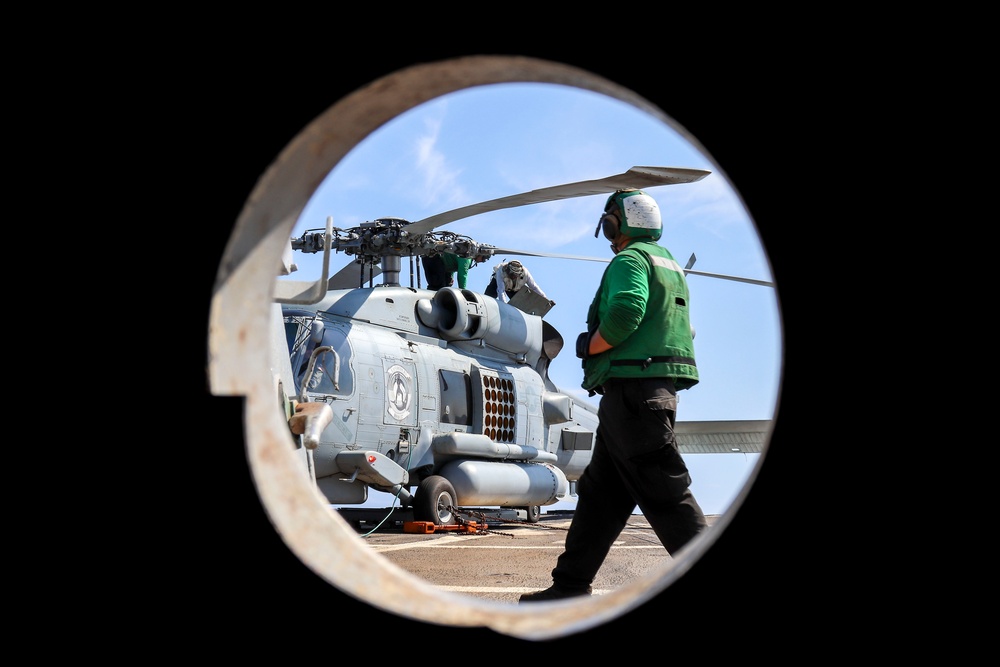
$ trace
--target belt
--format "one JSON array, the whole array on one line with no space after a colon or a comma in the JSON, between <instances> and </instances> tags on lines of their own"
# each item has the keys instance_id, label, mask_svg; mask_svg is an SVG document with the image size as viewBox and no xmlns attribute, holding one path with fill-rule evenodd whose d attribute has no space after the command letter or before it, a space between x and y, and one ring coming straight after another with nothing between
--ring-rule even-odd
<instances>
[{"instance_id":1,"label":"belt","mask_svg":"<svg viewBox=\"0 0 1000 667\"><path fill-rule=\"evenodd\" d=\"M593 396L595 394L603 395L610 389L622 383L625 378L610 378L602 384L597 386L590 390L589 396Z\"/></svg>"},{"instance_id":2,"label":"belt","mask_svg":"<svg viewBox=\"0 0 1000 667\"><path fill-rule=\"evenodd\" d=\"M695 366L695 361L693 358L677 356L657 356L641 360L637 359L625 360L620 359L611 361L611 366L632 366L630 365L642 366L645 371L652 363L680 363Z\"/></svg>"},{"instance_id":3,"label":"belt","mask_svg":"<svg viewBox=\"0 0 1000 667\"><path fill-rule=\"evenodd\" d=\"M591 390L589 395L592 396L596 393L597 394L604 395L608 390L619 386L627 382L641 382L649 378L637 377L613 377L606 380L605 382ZM672 382L676 382L676 378L663 378L669 380Z\"/></svg>"}]
</instances>

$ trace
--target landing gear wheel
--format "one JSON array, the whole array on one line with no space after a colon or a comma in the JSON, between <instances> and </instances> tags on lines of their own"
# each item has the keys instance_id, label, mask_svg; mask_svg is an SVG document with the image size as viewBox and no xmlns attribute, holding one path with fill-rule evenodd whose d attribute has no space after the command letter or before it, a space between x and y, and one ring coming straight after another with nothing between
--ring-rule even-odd
<instances>
[{"instance_id":1,"label":"landing gear wheel","mask_svg":"<svg viewBox=\"0 0 1000 667\"><path fill-rule=\"evenodd\" d=\"M436 525L452 525L458 523L458 519L448 507L457 507L457 496L453 486L446 478L436 475L432 475L421 481L415 494L413 503L414 519L421 522L430 522Z\"/></svg>"},{"instance_id":2,"label":"landing gear wheel","mask_svg":"<svg viewBox=\"0 0 1000 667\"><path fill-rule=\"evenodd\" d=\"M536 506L529 506L525 507L527 520L528 523L538 523L540 519L541 514L541 510L540 506L534 505Z\"/></svg>"}]
</instances>

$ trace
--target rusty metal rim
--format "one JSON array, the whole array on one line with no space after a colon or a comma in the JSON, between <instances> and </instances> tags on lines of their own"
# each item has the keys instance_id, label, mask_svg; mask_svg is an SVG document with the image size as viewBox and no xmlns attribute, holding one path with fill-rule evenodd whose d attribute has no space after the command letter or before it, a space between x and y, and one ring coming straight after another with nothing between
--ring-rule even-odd
<instances>
[{"instance_id":1,"label":"rusty metal rim","mask_svg":"<svg viewBox=\"0 0 1000 667\"><path fill-rule=\"evenodd\" d=\"M277 388L268 369L259 360L269 358L268 312L275 269L297 218L320 183L352 148L387 121L426 101L473 86L533 82L566 85L601 93L635 106L665 123L705 152L693 138L657 107L633 92L586 71L563 64L519 56L472 56L413 66L385 76L339 100L295 137L261 177L237 220L219 270L213 294L209 335L209 381L213 395L238 395L247 397L245 424L247 453L256 486L272 523L288 547L319 576L342 591L377 608L414 620L455 626L484 627L521 639L544 640L580 632L615 618L641 605L676 581L709 548L742 501L751 481L715 525L686 547L657 576L584 601L540 603L528 606L508 605L440 590L378 556L303 478L286 426L275 406Z\"/></svg>"}]
</instances>

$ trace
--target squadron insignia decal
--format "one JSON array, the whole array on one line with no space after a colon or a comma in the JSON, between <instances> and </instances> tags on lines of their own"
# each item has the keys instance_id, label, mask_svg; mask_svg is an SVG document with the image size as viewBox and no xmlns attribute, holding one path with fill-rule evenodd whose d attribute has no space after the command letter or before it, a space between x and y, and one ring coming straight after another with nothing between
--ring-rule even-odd
<instances>
[{"instance_id":1,"label":"squadron insignia decal","mask_svg":"<svg viewBox=\"0 0 1000 667\"><path fill-rule=\"evenodd\" d=\"M395 364L387 369L386 394L386 404L387 412L397 421L405 420L410 415L412 376L402 366Z\"/></svg>"}]
</instances>

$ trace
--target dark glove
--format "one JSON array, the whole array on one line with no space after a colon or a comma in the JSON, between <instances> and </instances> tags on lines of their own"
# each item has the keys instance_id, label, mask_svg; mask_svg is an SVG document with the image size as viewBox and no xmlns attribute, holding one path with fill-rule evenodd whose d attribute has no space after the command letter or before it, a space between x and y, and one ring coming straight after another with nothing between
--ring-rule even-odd
<instances>
[{"instance_id":1,"label":"dark glove","mask_svg":"<svg viewBox=\"0 0 1000 667\"><path fill-rule=\"evenodd\" d=\"M584 332L578 335L576 342L576 356L581 359L586 360L589 356L590 332Z\"/></svg>"}]
</instances>

